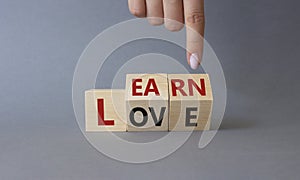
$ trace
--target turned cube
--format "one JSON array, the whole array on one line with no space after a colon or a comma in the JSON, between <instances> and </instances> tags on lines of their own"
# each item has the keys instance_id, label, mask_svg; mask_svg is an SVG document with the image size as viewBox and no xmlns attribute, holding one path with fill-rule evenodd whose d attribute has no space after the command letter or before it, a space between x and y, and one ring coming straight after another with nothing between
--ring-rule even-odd
<instances>
[{"instance_id":1,"label":"turned cube","mask_svg":"<svg viewBox=\"0 0 300 180\"><path fill-rule=\"evenodd\" d=\"M204 130L208 130L210 125L210 119L212 108L213 99L211 86L208 74L168 74L169 90L169 112L170 110L169 119L169 131L181 131Z\"/></svg>"},{"instance_id":2,"label":"turned cube","mask_svg":"<svg viewBox=\"0 0 300 180\"><path fill-rule=\"evenodd\" d=\"M169 115L168 106L168 85L167 74L127 74L126 79L125 101L127 121L127 131L168 131L168 113Z\"/></svg>"}]
</instances>

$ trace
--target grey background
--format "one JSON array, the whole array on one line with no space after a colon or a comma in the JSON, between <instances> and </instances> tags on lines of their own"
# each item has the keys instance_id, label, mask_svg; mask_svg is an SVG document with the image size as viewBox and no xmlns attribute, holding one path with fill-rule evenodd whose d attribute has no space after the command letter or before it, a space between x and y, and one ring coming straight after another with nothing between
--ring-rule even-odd
<instances>
[{"instance_id":1,"label":"grey background","mask_svg":"<svg viewBox=\"0 0 300 180\"><path fill-rule=\"evenodd\" d=\"M202 150L197 148L200 134L196 133L177 151L167 158L152 163L136 165L118 162L107 157L98 152L85 140L76 123L72 106L71 89L73 72L80 54L88 43L98 34L106 28L119 22L132 18L127 9L127 1L75 0L0 0L0 173L0 179L204 179L299 179L300 159L299 132L299 93L300 89L298 77L300 52L299 47L300 33L299 12L299 2L295 0L254 0L250 1L240 0L206 0L206 38L213 47L223 66L228 88L228 102L225 116L220 130L210 145ZM155 51L147 44L143 47L137 47L131 52L148 49ZM165 51L171 54L176 51L169 47ZM184 51L177 56L184 57ZM119 59L124 56L119 52Z\"/></svg>"}]
</instances>

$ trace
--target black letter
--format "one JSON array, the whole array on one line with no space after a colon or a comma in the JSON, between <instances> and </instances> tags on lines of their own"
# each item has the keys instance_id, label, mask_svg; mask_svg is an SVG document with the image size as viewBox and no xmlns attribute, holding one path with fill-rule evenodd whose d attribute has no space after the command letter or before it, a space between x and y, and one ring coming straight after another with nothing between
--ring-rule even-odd
<instances>
[{"instance_id":1,"label":"black letter","mask_svg":"<svg viewBox=\"0 0 300 180\"><path fill-rule=\"evenodd\" d=\"M198 117L195 115L191 115L191 111L197 111L198 108L196 107L187 107L186 110L186 119L185 126L197 126L197 123L191 123L190 121L191 119L195 119Z\"/></svg>"},{"instance_id":2,"label":"black letter","mask_svg":"<svg viewBox=\"0 0 300 180\"><path fill-rule=\"evenodd\" d=\"M137 107L133 108L130 112L129 117L132 124L137 127L141 127L145 125L146 124L148 119L148 115L145 109L144 109L140 107ZM143 115L143 121L139 123L135 121L134 115L136 111L140 111Z\"/></svg>"},{"instance_id":3,"label":"black letter","mask_svg":"<svg viewBox=\"0 0 300 180\"><path fill-rule=\"evenodd\" d=\"M155 124L155 126L161 126L163 118L166 108L167 107L162 107L160 113L159 118L158 120L155 112L155 111L153 107L149 107L149 110L151 114Z\"/></svg>"}]
</instances>

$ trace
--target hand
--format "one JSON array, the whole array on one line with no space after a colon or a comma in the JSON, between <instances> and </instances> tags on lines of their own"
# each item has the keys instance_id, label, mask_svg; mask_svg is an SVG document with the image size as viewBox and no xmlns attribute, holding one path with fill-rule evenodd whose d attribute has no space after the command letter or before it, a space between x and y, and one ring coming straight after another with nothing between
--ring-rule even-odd
<instances>
[{"instance_id":1,"label":"hand","mask_svg":"<svg viewBox=\"0 0 300 180\"><path fill-rule=\"evenodd\" d=\"M167 29L171 31L178 31L182 29L184 22L188 28L186 29L187 35L186 33L187 40L186 44L187 54L187 59L188 63L192 69L197 69L201 61L203 49L203 40L205 19L204 18L204 0L128 0L128 4L130 12L134 15L138 17L147 17L150 24L155 25L159 25L164 24ZM201 36L200 38L199 33Z\"/></svg>"}]
</instances>

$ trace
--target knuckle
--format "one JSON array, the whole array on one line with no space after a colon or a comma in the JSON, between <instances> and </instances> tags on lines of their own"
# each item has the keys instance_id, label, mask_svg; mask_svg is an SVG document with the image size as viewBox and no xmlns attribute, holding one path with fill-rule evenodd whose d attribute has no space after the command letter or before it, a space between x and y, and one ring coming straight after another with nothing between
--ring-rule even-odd
<instances>
[{"instance_id":1,"label":"knuckle","mask_svg":"<svg viewBox=\"0 0 300 180\"><path fill-rule=\"evenodd\" d=\"M165 25L166 29L168 29L168 30L173 32L178 31L179 31L183 28L183 24L179 23L170 22L166 22Z\"/></svg>"},{"instance_id":2,"label":"knuckle","mask_svg":"<svg viewBox=\"0 0 300 180\"><path fill-rule=\"evenodd\" d=\"M144 17L145 15L144 11L143 11L139 9L133 9L129 11L131 12L130 13L135 16L138 17Z\"/></svg>"},{"instance_id":3,"label":"knuckle","mask_svg":"<svg viewBox=\"0 0 300 180\"><path fill-rule=\"evenodd\" d=\"M154 26L162 25L164 21L163 20L162 18L148 18L149 25L150 24Z\"/></svg>"},{"instance_id":4,"label":"knuckle","mask_svg":"<svg viewBox=\"0 0 300 180\"><path fill-rule=\"evenodd\" d=\"M204 23L205 21L205 17L203 12L195 11L193 11L187 15L186 19L187 23L192 24L200 23Z\"/></svg>"}]
</instances>

